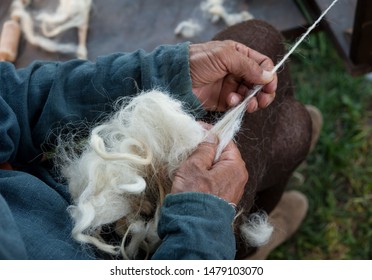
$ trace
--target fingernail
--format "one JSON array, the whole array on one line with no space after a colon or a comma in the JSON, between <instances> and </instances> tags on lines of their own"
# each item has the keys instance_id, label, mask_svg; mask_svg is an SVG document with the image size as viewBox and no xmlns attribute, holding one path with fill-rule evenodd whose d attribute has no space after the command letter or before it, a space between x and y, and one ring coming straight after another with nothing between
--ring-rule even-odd
<instances>
[{"instance_id":1,"label":"fingernail","mask_svg":"<svg viewBox=\"0 0 372 280\"><path fill-rule=\"evenodd\" d=\"M256 111L258 108L258 103L255 103L253 107L253 111Z\"/></svg>"},{"instance_id":2,"label":"fingernail","mask_svg":"<svg viewBox=\"0 0 372 280\"><path fill-rule=\"evenodd\" d=\"M271 72L264 70L263 69L262 77L265 81L269 82L273 80L273 74Z\"/></svg>"},{"instance_id":3,"label":"fingernail","mask_svg":"<svg viewBox=\"0 0 372 280\"><path fill-rule=\"evenodd\" d=\"M264 107L265 108L266 108L273 102L274 98L272 98L268 100Z\"/></svg>"},{"instance_id":4,"label":"fingernail","mask_svg":"<svg viewBox=\"0 0 372 280\"><path fill-rule=\"evenodd\" d=\"M239 101L239 98L238 97L234 95L233 97L232 95L230 102L232 103L229 105L234 106L238 105Z\"/></svg>"},{"instance_id":5,"label":"fingernail","mask_svg":"<svg viewBox=\"0 0 372 280\"><path fill-rule=\"evenodd\" d=\"M217 144L218 142L218 138L215 134L208 132L205 139L205 142L213 144Z\"/></svg>"},{"instance_id":6,"label":"fingernail","mask_svg":"<svg viewBox=\"0 0 372 280\"><path fill-rule=\"evenodd\" d=\"M248 103L248 107L247 109L249 113L253 113L254 112L258 109L258 105L257 102L252 101Z\"/></svg>"}]
</instances>

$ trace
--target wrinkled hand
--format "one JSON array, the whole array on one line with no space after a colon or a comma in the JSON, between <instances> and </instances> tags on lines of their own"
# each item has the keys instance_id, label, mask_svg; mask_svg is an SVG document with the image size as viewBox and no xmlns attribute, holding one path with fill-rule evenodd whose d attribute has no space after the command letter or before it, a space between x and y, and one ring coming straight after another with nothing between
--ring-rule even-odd
<instances>
[{"instance_id":1,"label":"wrinkled hand","mask_svg":"<svg viewBox=\"0 0 372 280\"><path fill-rule=\"evenodd\" d=\"M244 187L248 180L248 173L244 162L236 145L231 141L223 151L218 161L213 163L218 143L217 136L210 135L205 142L202 142L195 151L180 167L176 173L172 186L171 193L190 192L200 192L212 194L221 198L230 203L238 204L244 192Z\"/></svg>"},{"instance_id":2,"label":"wrinkled hand","mask_svg":"<svg viewBox=\"0 0 372 280\"><path fill-rule=\"evenodd\" d=\"M217 111L224 111L231 107L235 106L243 100L248 90L255 85L264 85L262 91L254 98L250 101L247 107L247 112L253 112L260 108L266 108L274 99L277 86L277 75L269 72L274 66L270 58L242 44L229 40L225 41L215 41L199 44L190 44L190 71L192 82L193 91L206 110Z\"/></svg>"}]
</instances>

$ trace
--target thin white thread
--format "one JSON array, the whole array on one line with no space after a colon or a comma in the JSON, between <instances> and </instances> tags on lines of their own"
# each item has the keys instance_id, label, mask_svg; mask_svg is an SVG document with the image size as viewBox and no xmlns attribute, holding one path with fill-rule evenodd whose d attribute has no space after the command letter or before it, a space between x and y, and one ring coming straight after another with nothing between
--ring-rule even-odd
<instances>
[{"instance_id":1,"label":"thin white thread","mask_svg":"<svg viewBox=\"0 0 372 280\"><path fill-rule=\"evenodd\" d=\"M217 122L210 132L218 136L220 142L219 143L215 157L215 161L218 160L223 150L232 139L240 128L243 117L248 103L258 92L262 90L263 85L255 85L251 90L247 92L245 99L237 106L228 111L222 119ZM329 11L339 0L334 0L330 5L320 16L307 30L294 45L275 67L271 71L272 74L276 73L280 67L284 64L289 57L309 34L319 23L323 18Z\"/></svg>"},{"instance_id":2,"label":"thin white thread","mask_svg":"<svg viewBox=\"0 0 372 280\"><path fill-rule=\"evenodd\" d=\"M272 70L271 72L274 73L282 66L289 57L302 42L310 33L320 22L323 18L329 11L339 0L334 0L331 4L320 16L314 23L313 25L308 28L308 29L302 36L295 44L291 49L282 59Z\"/></svg>"}]
</instances>

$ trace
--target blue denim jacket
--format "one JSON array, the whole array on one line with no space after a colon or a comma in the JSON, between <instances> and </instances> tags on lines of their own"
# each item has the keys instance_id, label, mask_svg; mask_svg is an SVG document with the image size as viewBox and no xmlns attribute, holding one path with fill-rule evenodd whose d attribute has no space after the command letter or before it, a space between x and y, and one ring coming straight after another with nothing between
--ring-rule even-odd
<instances>
[{"instance_id":1,"label":"blue denim jacket","mask_svg":"<svg viewBox=\"0 0 372 280\"><path fill-rule=\"evenodd\" d=\"M97 58L96 62L77 60L62 62L47 62L37 61L23 69L15 69L13 65L5 62L0 63L0 163L9 162L16 170L0 170L0 259L96 259L94 250L88 246L76 243L71 237L72 222L66 209L71 202L66 186L57 182L53 174L53 168L42 162L41 158L44 151L49 149L48 143L53 143L56 129L75 122L95 123L105 112L110 113L113 101L122 96L132 96L141 91L156 88L170 92L185 103L194 114L203 114L201 106L192 91L189 69L188 42L173 46L160 46L149 54L141 50L131 53L119 53ZM159 224L159 234L163 241L159 249L152 258L161 259L232 259L235 254L235 241L231 225L235 211L224 201L209 194L189 193L167 196Z\"/></svg>"}]
</instances>

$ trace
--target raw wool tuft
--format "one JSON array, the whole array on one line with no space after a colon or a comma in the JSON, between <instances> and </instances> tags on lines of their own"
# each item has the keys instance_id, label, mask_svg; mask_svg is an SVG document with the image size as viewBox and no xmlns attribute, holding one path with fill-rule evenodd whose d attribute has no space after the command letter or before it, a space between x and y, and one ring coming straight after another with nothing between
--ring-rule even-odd
<instances>
[{"instance_id":1,"label":"raw wool tuft","mask_svg":"<svg viewBox=\"0 0 372 280\"><path fill-rule=\"evenodd\" d=\"M62 169L62 175L67 179L74 204L69 210L75 223L72 234L75 239L81 242L93 244L102 250L111 254L121 254L126 258L135 258L141 248L151 254L160 240L157 234L157 216L158 210L166 193L170 191L170 183L175 171L205 137L205 129L191 116L183 111L181 102L171 99L167 94L154 90L142 94L132 99L130 103L123 107L109 120L93 129L87 144L81 155L61 153L65 158L61 159L65 164ZM117 222L117 232L123 236L122 245L109 245L98 237L102 226Z\"/></svg>"},{"instance_id":2,"label":"raw wool tuft","mask_svg":"<svg viewBox=\"0 0 372 280\"><path fill-rule=\"evenodd\" d=\"M208 18L207 19L214 24L222 20L228 26L230 26L248 20L255 18L247 11L243 11L239 13L229 13L224 6L224 0L206 0L201 2L198 8L202 14L196 18L199 20L193 18L180 22L175 29L174 33L185 38L191 38L196 36L200 34L203 30L203 24L200 23L200 17Z\"/></svg>"},{"instance_id":3,"label":"raw wool tuft","mask_svg":"<svg viewBox=\"0 0 372 280\"><path fill-rule=\"evenodd\" d=\"M199 34L202 30L202 27L200 23L193 19L190 19L183 21L178 24L174 31L175 34L181 36L185 38L190 38L194 37Z\"/></svg>"},{"instance_id":4,"label":"raw wool tuft","mask_svg":"<svg viewBox=\"0 0 372 280\"><path fill-rule=\"evenodd\" d=\"M268 221L268 215L264 212L258 212L250 215L245 223L243 223L240 227L241 234L243 238L250 246L255 247L259 247L264 245L268 243L273 232L273 227Z\"/></svg>"},{"instance_id":5,"label":"raw wool tuft","mask_svg":"<svg viewBox=\"0 0 372 280\"><path fill-rule=\"evenodd\" d=\"M27 8L31 4L31 0L13 0L12 9L11 14L12 18L16 18L20 21L22 30L28 42L45 50L50 52L71 53L76 53L77 57L83 59L87 59L87 51L86 44L89 16L92 0L59 0L59 5L56 11L53 13L42 12L33 17L31 13ZM50 38L60 34L71 28L78 28L78 38L79 44L60 43ZM42 34L38 35L36 31L38 26Z\"/></svg>"},{"instance_id":6,"label":"raw wool tuft","mask_svg":"<svg viewBox=\"0 0 372 280\"><path fill-rule=\"evenodd\" d=\"M223 20L227 26L231 26L238 23L248 20L252 19L254 18L252 14L251 14L247 11L243 11L239 13L229 13L225 8L223 4L224 4L224 0L207 0L201 3L201 9L211 21L213 23L215 23L221 20Z\"/></svg>"}]
</instances>

